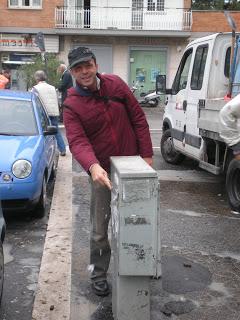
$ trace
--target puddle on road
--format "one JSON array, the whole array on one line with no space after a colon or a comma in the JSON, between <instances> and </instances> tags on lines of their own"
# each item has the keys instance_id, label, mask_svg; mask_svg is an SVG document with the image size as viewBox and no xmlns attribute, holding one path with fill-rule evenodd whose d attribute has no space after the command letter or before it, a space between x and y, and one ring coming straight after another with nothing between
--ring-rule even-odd
<instances>
[{"instance_id":1,"label":"puddle on road","mask_svg":"<svg viewBox=\"0 0 240 320\"><path fill-rule=\"evenodd\" d=\"M165 315L170 316L173 314L178 315L189 313L196 308L197 305L193 302L190 300L185 300L183 301L170 301L165 304L164 305L164 306L160 308L160 311L165 314Z\"/></svg>"},{"instance_id":2,"label":"puddle on road","mask_svg":"<svg viewBox=\"0 0 240 320\"><path fill-rule=\"evenodd\" d=\"M209 270L205 267L199 264L180 256L164 256L162 260L162 286L165 291L176 294L181 294L189 292L202 290L207 287L211 283L212 279L212 275Z\"/></svg>"},{"instance_id":3,"label":"puddle on road","mask_svg":"<svg viewBox=\"0 0 240 320\"><path fill-rule=\"evenodd\" d=\"M206 288L211 286L212 276L211 272L205 267L200 264L180 256L173 255L171 256L163 256L162 263L162 289L171 294L165 303L160 306L160 311L164 314L169 317L176 314L176 316L188 313L199 307L199 302L184 297L184 293L185 294L192 292L202 291ZM219 289L219 291L224 292L224 288L216 283L211 287L213 291L214 290Z\"/></svg>"}]
</instances>

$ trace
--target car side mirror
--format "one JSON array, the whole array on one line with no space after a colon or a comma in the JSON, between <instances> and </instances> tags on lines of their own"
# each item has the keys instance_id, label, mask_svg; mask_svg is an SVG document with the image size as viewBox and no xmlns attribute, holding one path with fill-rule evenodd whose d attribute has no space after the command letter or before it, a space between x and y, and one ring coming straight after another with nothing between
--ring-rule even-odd
<instances>
[{"instance_id":1,"label":"car side mirror","mask_svg":"<svg viewBox=\"0 0 240 320\"><path fill-rule=\"evenodd\" d=\"M46 135L53 135L57 134L57 130L58 131L56 126L48 125L50 126L47 126L46 130L44 130L43 134Z\"/></svg>"},{"instance_id":2,"label":"car side mirror","mask_svg":"<svg viewBox=\"0 0 240 320\"><path fill-rule=\"evenodd\" d=\"M172 94L172 89L166 89L166 75L157 75L156 78L156 93L159 94Z\"/></svg>"}]
</instances>

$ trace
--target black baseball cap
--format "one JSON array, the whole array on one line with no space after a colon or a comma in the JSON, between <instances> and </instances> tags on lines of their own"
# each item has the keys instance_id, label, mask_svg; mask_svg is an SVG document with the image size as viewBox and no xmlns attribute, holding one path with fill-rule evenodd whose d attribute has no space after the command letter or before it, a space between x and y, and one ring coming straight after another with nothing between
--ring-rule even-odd
<instances>
[{"instance_id":1,"label":"black baseball cap","mask_svg":"<svg viewBox=\"0 0 240 320\"><path fill-rule=\"evenodd\" d=\"M68 55L69 66L69 70L70 69L79 64L83 62L88 61L93 58L94 59L96 60L96 58L93 52L89 48L85 47L78 47L71 50Z\"/></svg>"}]
</instances>

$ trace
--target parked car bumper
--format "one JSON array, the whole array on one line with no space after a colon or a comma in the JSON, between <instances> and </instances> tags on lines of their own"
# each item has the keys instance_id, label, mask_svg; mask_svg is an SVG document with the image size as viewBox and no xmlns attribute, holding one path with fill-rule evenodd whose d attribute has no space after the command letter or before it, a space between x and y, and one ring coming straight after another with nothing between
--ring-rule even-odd
<instances>
[{"instance_id":1,"label":"parked car bumper","mask_svg":"<svg viewBox=\"0 0 240 320\"><path fill-rule=\"evenodd\" d=\"M2 202L2 207L4 211L9 210L25 210L23 211L31 210L38 201L41 193L41 183L34 181L36 182L20 183L0 183L0 195Z\"/></svg>"}]
</instances>

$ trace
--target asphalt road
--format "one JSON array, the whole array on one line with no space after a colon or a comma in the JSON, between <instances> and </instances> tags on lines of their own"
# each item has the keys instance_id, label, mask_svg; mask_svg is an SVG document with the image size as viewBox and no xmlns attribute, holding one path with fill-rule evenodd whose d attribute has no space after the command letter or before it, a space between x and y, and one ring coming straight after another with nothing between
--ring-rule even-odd
<instances>
[{"instance_id":1,"label":"asphalt road","mask_svg":"<svg viewBox=\"0 0 240 320\"><path fill-rule=\"evenodd\" d=\"M239 296L240 280L240 261L239 248L240 236L239 232L240 224L239 215L231 211L226 200L223 179L199 169L196 162L187 159L180 165L176 166L165 164L160 156L159 145L161 133L156 131L160 126L162 114L159 109L145 109L152 131L153 145L155 149L154 162L154 167L157 171L160 183L160 221L162 269L162 278L151 280L151 320L164 320L168 319L187 320L240 320L240 300ZM71 320L78 320L81 313L81 320L113 320L111 309L111 295L104 298L97 297L92 293L88 274L89 254L89 246L88 242L89 234L89 189L87 176L81 173L81 168L74 162L73 171L73 219L74 223L73 234L71 316ZM112 264L110 265L109 278L111 283Z\"/></svg>"},{"instance_id":2,"label":"asphalt road","mask_svg":"<svg viewBox=\"0 0 240 320\"><path fill-rule=\"evenodd\" d=\"M4 245L5 275L3 293L0 314L0 320L26 320L31 319L34 296L38 280L38 276L41 260L49 214L51 199L53 191L53 181L48 186L48 203L45 217L41 219L37 219L29 214L19 213L12 213L5 214L5 217L7 229Z\"/></svg>"},{"instance_id":3,"label":"asphalt road","mask_svg":"<svg viewBox=\"0 0 240 320\"><path fill-rule=\"evenodd\" d=\"M229 208L226 201L223 182L219 178L198 169L196 162L188 159L179 166L169 165L163 162L160 154L159 145L161 134L162 113L161 108L149 109L145 109L150 126L154 150L154 167L160 175L161 197L161 210L162 228L161 233L163 253L163 269L165 273L162 292L158 282L153 283L153 289L152 298L155 302L152 311L152 319L169 319L167 313L173 315L172 319L195 320L201 319L238 320L240 305L239 294L240 280L239 235L240 219ZM5 257L5 281L0 320L30 320L40 264L48 220L47 214L44 219L36 219L28 215L18 215L14 214L6 217L7 231L4 247ZM73 264L75 287L79 284L79 275L85 268L75 260ZM110 320L112 316L99 317L98 310L107 310L99 308L100 302L95 298L90 297L97 310L91 320L99 319ZM76 217L76 225L83 226L87 236L88 224L88 219ZM76 185L75 190L75 212L77 212L79 203L77 199L79 190ZM78 239L84 247L88 249L88 242L86 238ZM191 266L192 273L186 273L186 268L182 268L183 265ZM79 256L78 246L74 250L76 260ZM49 205L51 200L52 186L49 186ZM88 203L88 195L84 194L84 204ZM106 308L108 308L109 300L104 301ZM178 281L186 278L191 280L183 282ZM76 287L72 294L79 294ZM78 174L72 178L78 180ZM76 305L75 306L76 314L79 314ZM180 286L175 285L180 282Z\"/></svg>"}]
</instances>

